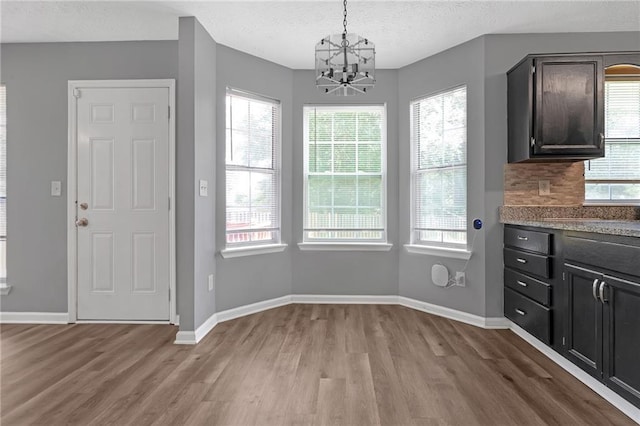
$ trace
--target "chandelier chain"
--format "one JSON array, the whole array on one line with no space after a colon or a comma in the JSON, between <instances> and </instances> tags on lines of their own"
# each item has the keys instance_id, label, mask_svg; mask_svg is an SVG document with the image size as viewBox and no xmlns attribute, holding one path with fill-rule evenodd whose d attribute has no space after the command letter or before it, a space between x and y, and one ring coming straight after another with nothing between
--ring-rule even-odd
<instances>
[{"instance_id":1,"label":"chandelier chain","mask_svg":"<svg viewBox=\"0 0 640 426\"><path fill-rule=\"evenodd\" d=\"M347 0L344 0L343 3L344 6L343 17L344 34L347 34Z\"/></svg>"}]
</instances>

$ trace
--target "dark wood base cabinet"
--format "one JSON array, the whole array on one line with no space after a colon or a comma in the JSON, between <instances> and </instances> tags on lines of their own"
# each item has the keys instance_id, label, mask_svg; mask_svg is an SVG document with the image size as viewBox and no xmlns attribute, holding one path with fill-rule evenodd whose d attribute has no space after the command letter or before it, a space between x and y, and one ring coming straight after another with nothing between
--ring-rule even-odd
<instances>
[{"instance_id":1,"label":"dark wood base cabinet","mask_svg":"<svg viewBox=\"0 0 640 426\"><path fill-rule=\"evenodd\" d=\"M640 408L640 238L606 238L589 234L568 233L564 239L567 298L567 357L583 369L601 380L609 387Z\"/></svg>"},{"instance_id":2,"label":"dark wood base cabinet","mask_svg":"<svg viewBox=\"0 0 640 426\"><path fill-rule=\"evenodd\" d=\"M553 309L548 309L528 297L546 301L545 294L538 288L535 294L531 292L530 282L523 279L521 272L505 271L505 315L545 343L555 342L553 348L575 364L636 406L640 408L640 238L612 236L565 231L560 235L554 230L556 239L556 259L562 272L562 279L549 282L554 285L549 296L554 300ZM511 281L527 284L527 293L517 293L512 290L517 288ZM527 320L514 315L515 309L526 312ZM554 327L540 325L553 318ZM511 228L509 235L518 227L506 225ZM510 255L505 254L505 265ZM527 305L528 312L520 307Z\"/></svg>"}]
</instances>

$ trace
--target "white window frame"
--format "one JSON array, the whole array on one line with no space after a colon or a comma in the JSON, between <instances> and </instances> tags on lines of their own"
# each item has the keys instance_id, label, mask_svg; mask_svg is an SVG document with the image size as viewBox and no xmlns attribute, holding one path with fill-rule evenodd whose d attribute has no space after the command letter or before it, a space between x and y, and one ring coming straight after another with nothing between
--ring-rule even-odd
<instances>
[{"instance_id":1,"label":"white window frame","mask_svg":"<svg viewBox=\"0 0 640 426\"><path fill-rule=\"evenodd\" d=\"M590 166L590 159L585 162L585 204L592 205L640 205L640 199L611 199L611 192L609 195L609 199L590 199L586 198L586 186L590 184L640 184L640 179L626 179L622 180L610 179L589 179L587 176L587 171ZM605 91L607 82L612 81L628 80L630 79L635 81L640 80L640 75L627 75L621 76L613 75L605 77ZM606 138L605 143L605 158L606 156L606 147L607 143L612 143L618 141L618 143L623 143L631 140L636 141L640 140L640 138ZM605 111L605 122L606 120L606 109Z\"/></svg>"},{"instance_id":2,"label":"white window frame","mask_svg":"<svg viewBox=\"0 0 640 426\"><path fill-rule=\"evenodd\" d=\"M392 244L388 243L388 221L387 198L387 106L385 102L375 104L307 104L303 105L303 216L302 243L297 244L302 251L310 250L327 251L387 251L392 248ZM382 222L383 226L382 233L382 238L373 240L359 239L306 239L306 228L308 217L308 182L309 170L308 166L309 154L309 124L307 118L308 111L315 108L331 112L362 110L369 110L374 107L382 109L381 150L381 173L382 185L381 192Z\"/></svg>"},{"instance_id":3,"label":"white window frame","mask_svg":"<svg viewBox=\"0 0 640 426\"><path fill-rule=\"evenodd\" d=\"M414 137L413 132L414 124L413 108L414 104L418 103L430 98L458 90L464 87L466 96L465 125L465 130L467 134L465 139L466 157L464 165L466 172L466 197L465 208L466 224L468 221L469 215L468 200L469 202L468 147L468 136L469 132L468 127L468 87L465 83L456 86L421 96L411 100L409 106L410 128L409 126L410 140L410 230L409 228L410 242L405 247L409 253L429 255L468 260L471 256L468 225L464 231L466 234L466 242L463 244L447 243L441 243L433 241L424 241L417 238L416 221L416 180L419 172L418 167L419 156L418 151L418 142ZM462 232L459 229L455 232Z\"/></svg>"},{"instance_id":4,"label":"white window frame","mask_svg":"<svg viewBox=\"0 0 640 426\"><path fill-rule=\"evenodd\" d=\"M250 171L255 170L261 173L271 169L276 181L275 187L276 205L278 213L278 221L277 226L267 230L271 231L275 231L277 236L275 239L264 241L253 241L229 244L227 241L227 224L226 215L227 211L226 192L226 184L225 188L225 247L221 252L222 257L226 259L245 256L273 253L284 251L287 245L282 242L282 213L281 209L282 201L282 192L281 188L282 182L281 157L282 143L282 105L280 100L231 87L227 87L225 97L225 106L230 95L250 100L268 103L274 105L278 111L274 132L275 140L273 148L273 167L269 169L246 166L232 165L226 163L226 151L225 154L225 181L229 171ZM251 231L262 230L263 228L244 231ZM226 123L225 125L225 136L226 134Z\"/></svg>"},{"instance_id":5,"label":"white window frame","mask_svg":"<svg viewBox=\"0 0 640 426\"><path fill-rule=\"evenodd\" d=\"M0 235L0 255L0 262L3 266L4 271L0 270L0 295L4 295L8 294L11 288L7 283L6 270L6 252L7 242L6 235L2 236ZM5 103L4 108L5 114L7 110L6 99L6 85L0 83L0 87L4 92L4 99ZM3 142L3 147L2 147L5 151L5 164L7 164L6 157L6 145L7 141L6 138ZM5 118L5 124L1 127L5 127L5 137L6 135L6 115ZM6 213L6 194L5 192L5 215ZM5 176L5 188L6 186L6 174ZM6 215L4 219L6 224Z\"/></svg>"}]
</instances>

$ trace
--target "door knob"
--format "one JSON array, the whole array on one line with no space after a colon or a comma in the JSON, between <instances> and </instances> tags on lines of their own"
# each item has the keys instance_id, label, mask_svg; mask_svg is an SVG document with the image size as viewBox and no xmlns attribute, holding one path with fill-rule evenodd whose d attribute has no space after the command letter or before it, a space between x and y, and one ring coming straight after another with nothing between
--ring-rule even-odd
<instances>
[{"instance_id":1,"label":"door knob","mask_svg":"<svg viewBox=\"0 0 640 426\"><path fill-rule=\"evenodd\" d=\"M76 220L76 225L79 227L85 227L87 226L89 222L88 219L84 218L83 218Z\"/></svg>"},{"instance_id":2,"label":"door knob","mask_svg":"<svg viewBox=\"0 0 640 426\"><path fill-rule=\"evenodd\" d=\"M80 205L80 209L83 210L87 210L88 208L88 204L86 203L81 203Z\"/></svg>"}]
</instances>

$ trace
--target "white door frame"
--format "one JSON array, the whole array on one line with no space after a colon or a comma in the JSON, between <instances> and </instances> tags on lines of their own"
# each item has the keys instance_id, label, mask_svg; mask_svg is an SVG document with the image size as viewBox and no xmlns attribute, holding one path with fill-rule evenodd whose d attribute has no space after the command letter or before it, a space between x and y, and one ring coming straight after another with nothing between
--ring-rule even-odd
<instances>
[{"instance_id":1,"label":"white door frame","mask_svg":"<svg viewBox=\"0 0 640 426\"><path fill-rule=\"evenodd\" d=\"M169 269L170 313L169 322L177 325L176 298L176 263L175 176L175 79L142 79L138 80L68 80L68 155L67 178L67 249L68 283L68 323L77 323L77 229L76 225L77 179L77 99L74 95L76 89L89 88L167 88L169 92L169 192L170 199L169 214L169 254L170 264ZM155 323L159 321L149 321Z\"/></svg>"}]
</instances>

